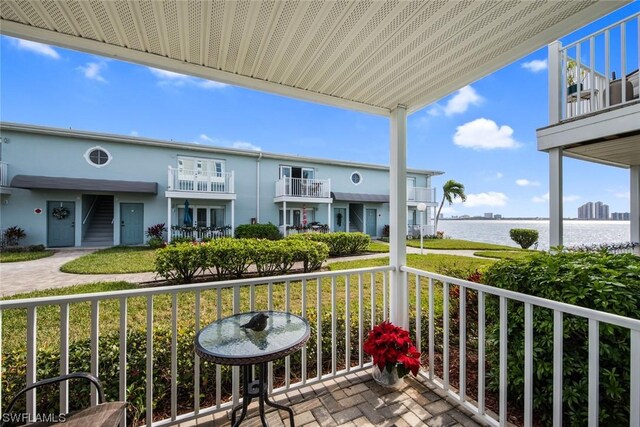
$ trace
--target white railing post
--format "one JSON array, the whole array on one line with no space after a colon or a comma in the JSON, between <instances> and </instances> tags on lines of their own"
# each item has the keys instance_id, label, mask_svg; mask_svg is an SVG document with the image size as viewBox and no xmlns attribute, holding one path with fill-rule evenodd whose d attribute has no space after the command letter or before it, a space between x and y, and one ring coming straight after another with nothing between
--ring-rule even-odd
<instances>
[{"instance_id":1,"label":"white railing post","mask_svg":"<svg viewBox=\"0 0 640 427\"><path fill-rule=\"evenodd\" d=\"M554 124L560 122L561 106L561 88L560 84L562 80L561 75L561 69L560 50L562 46L558 40L548 45L548 88L549 110L549 123Z\"/></svg>"},{"instance_id":2,"label":"white railing post","mask_svg":"<svg viewBox=\"0 0 640 427\"><path fill-rule=\"evenodd\" d=\"M391 322L398 326L408 329L409 325L408 314L408 293L407 286L400 268L406 264L406 252L405 229L402 225L407 223L407 204L406 165L406 133L407 115L406 106L398 105L390 114L390 127L391 131L390 140L390 224L396 225L390 228L390 264L394 269L391 274L391 286L389 310Z\"/></svg>"}]
</instances>

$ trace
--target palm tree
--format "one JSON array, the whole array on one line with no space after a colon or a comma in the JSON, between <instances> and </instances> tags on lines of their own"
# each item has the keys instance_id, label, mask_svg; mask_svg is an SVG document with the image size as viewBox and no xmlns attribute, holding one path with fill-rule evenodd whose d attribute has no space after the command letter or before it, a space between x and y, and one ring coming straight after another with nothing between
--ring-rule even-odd
<instances>
[{"instance_id":1,"label":"palm tree","mask_svg":"<svg viewBox=\"0 0 640 427\"><path fill-rule=\"evenodd\" d=\"M463 203L466 201L465 189L464 185L460 183L453 180L448 180L443 186L443 197L436 216L435 220L435 224L434 231L437 233L438 222L442 208L444 204L445 200L451 205L455 199L459 197Z\"/></svg>"}]
</instances>

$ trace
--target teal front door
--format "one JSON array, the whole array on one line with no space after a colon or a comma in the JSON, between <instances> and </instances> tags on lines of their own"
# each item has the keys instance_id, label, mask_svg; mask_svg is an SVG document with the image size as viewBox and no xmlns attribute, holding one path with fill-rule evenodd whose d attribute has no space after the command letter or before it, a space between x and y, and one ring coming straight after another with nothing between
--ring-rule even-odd
<instances>
[{"instance_id":1,"label":"teal front door","mask_svg":"<svg viewBox=\"0 0 640 427\"><path fill-rule=\"evenodd\" d=\"M369 236L373 237L377 237L377 209L366 209L366 232Z\"/></svg>"},{"instance_id":2,"label":"teal front door","mask_svg":"<svg viewBox=\"0 0 640 427\"><path fill-rule=\"evenodd\" d=\"M143 203L121 203L120 206L121 231L120 236L120 245L136 245L143 244L144 240L143 220L144 216Z\"/></svg>"},{"instance_id":3,"label":"teal front door","mask_svg":"<svg viewBox=\"0 0 640 427\"><path fill-rule=\"evenodd\" d=\"M47 246L52 247L67 247L75 245L75 202L49 201L47 205Z\"/></svg>"}]
</instances>

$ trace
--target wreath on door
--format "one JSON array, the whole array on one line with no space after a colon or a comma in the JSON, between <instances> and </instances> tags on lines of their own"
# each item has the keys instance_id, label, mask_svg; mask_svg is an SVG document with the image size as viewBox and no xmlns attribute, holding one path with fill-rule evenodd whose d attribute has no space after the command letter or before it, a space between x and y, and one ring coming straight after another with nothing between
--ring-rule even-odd
<instances>
[{"instance_id":1,"label":"wreath on door","mask_svg":"<svg viewBox=\"0 0 640 427\"><path fill-rule=\"evenodd\" d=\"M57 207L52 210L52 216L59 220L62 220L68 217L70 213L69 209L65 207L61 206L62 207Z\"/></svg>"}]
</instances>

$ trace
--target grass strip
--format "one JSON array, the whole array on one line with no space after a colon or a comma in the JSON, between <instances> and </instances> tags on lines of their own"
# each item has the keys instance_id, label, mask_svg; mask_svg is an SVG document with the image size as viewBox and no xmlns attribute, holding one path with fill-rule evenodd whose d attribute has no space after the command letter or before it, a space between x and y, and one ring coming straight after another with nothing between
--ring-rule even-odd
<instances>
[{"instance_id":1,"label":"grass strip","mask_svg":"<svg viewBox=\"0 0 640 427\"><path fill-rule=\"evenodd\" d=\"M35 260L48 257L53 255L55 251L49 250L44 251L26 252L0 252L0 263L18 262Z\"/></svg>"}]
</instances>

